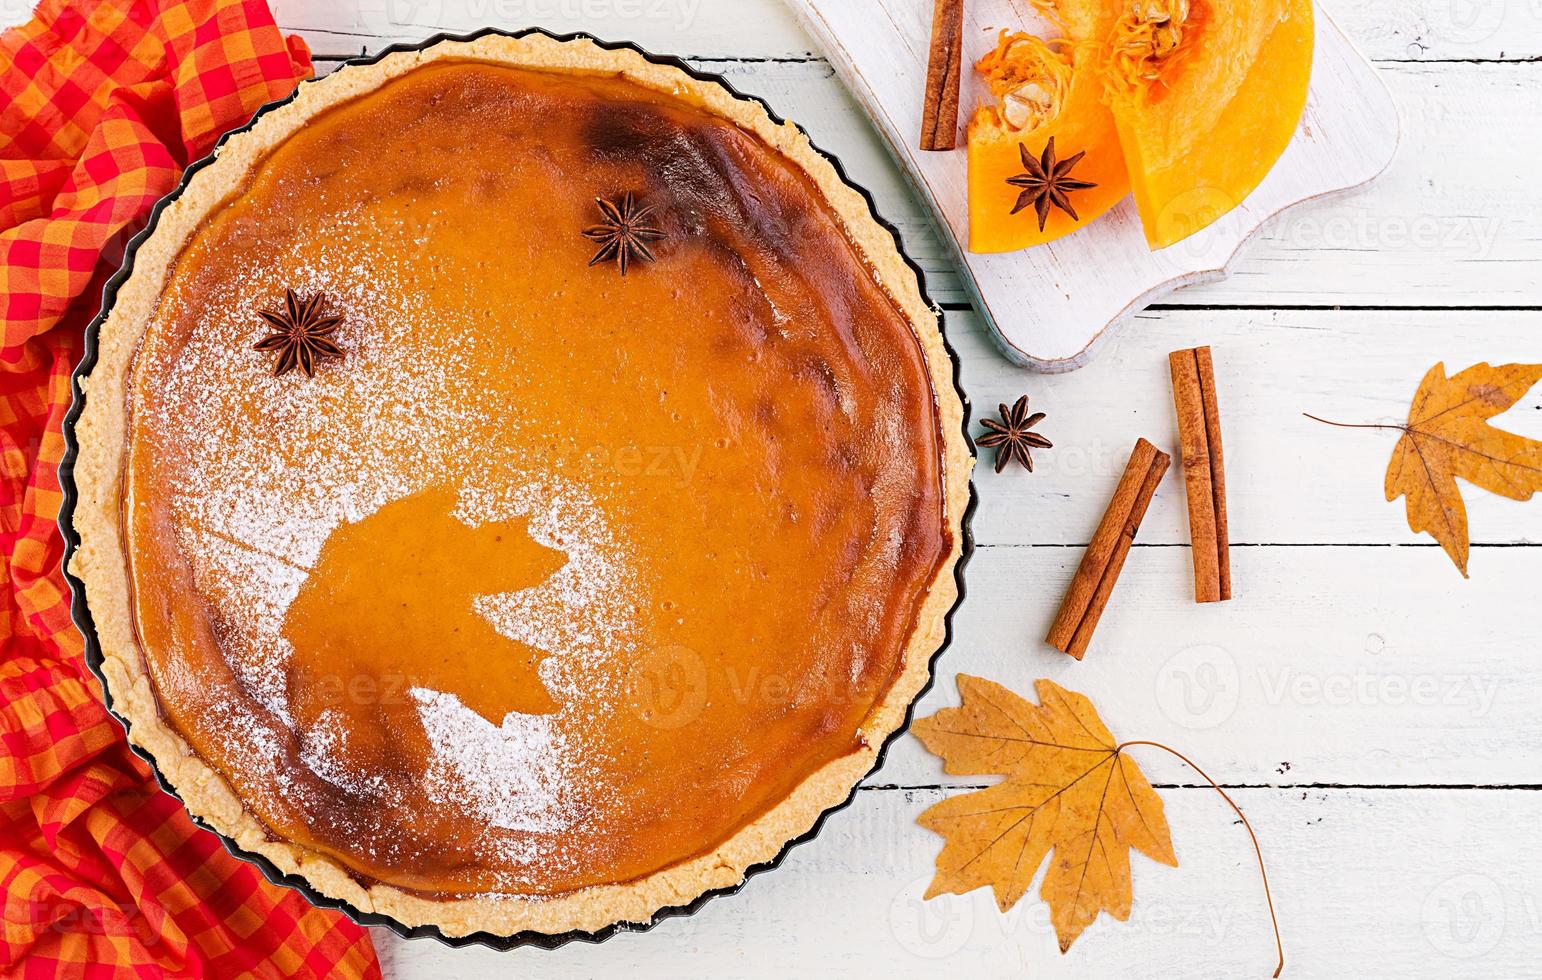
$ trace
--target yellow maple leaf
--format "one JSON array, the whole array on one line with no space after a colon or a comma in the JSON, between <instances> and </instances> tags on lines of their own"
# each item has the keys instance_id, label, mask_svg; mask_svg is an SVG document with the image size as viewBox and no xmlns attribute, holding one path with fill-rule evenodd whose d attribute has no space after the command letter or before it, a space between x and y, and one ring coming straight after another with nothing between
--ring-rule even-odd
<instances>
[{"instance_id":1,"label":"yellow maple leaf","mask_svg":"<svg viewBox=\"0 0 1542 980\"><path fill-rule=\"evenodd\" d=\"M1466 508L1456 481L1458 477L1496 494L1524 502L1542 487L1542 443L1491 426L1487 421L1509 409L1542 378L1542 364L1511 364L1494 367L1482 362L1448 379L1443 364L1437 364L1426 374L1415 396L1403 432L1395 448L1386 474L1385 491L1389 503L1405 496L1408 524L1415 533L1429 532L1439 543L1466 577L1470 542Z\"/></svg>"},{"instance_id":2,"label":"yellow maple leaf","mask_svg":"<svg viewBox=\"0 0 1542 980\"><path fill-rule=\"evenodd\" d=\"M918 822L946 839L926 898L991 886L1001 911L1009 910L1025 893L1047 855L1054 853L1041 889L1063 953L1103 910L1122 922L1130 917L1132 902L1129 850L1135 849L1164 864L1177 866L1161 799L1105 727L1088 699L1046 680L1037 681L1038 706L1028 702L998 684L962 674L957 680L963 703L915 723L914 732L952 775L1006 775L998 785L939 802L923 813Z\"/></svg>"}]
</instances>

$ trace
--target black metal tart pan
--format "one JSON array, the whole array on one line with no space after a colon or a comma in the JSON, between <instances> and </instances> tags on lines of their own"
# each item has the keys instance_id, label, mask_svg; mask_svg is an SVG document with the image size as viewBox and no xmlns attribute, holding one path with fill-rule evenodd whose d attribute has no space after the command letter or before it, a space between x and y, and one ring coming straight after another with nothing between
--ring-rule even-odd
<instances>
[{"instance_id":1,"label":"black metal tart pan","mask_svg":"<svg viewBox=\"0 0 1542 980\"><path fill-rule=\"evenodd\" d=\"M67 570L80 541L73 520L78 495L73 473L78 447L74 429L86 402L81 382L97 364L99 328L113 307L119 288L131 276L138 246L154 232L164 209L182 193L196 173L212 163L219 147L232 135L251 129L264 114L293 101L293 95L260 107L248 123L223 135L212 153L189 165L177 187L153 207L145 227L129 241L121 268L105 283L100 314L86 328L83 356L72 377L73 402L64 420L65 453L59 472L63 498L58 524L65 543L64 574L72 590L71 617L85 639L85 661L101 683L107 710L128 730L129 722L113 709L113 698L102 669L103 657L83 583ZM360 925L383 927L406 939L431 938L451 947L481 945L501 951L530 946L553 950L574 941L599 943L618 933L646 931L666 919L693 915L713 898L737 893L755 876L780 865L794 846L815 838L831 815L850 806L859 788L855 787L844 801L825 810L808 833L788 842L774 860L750 867L739 885L706 892L687 904L658 910L647 923L618 923L595 932L573 931L551 934L529 931L504 936L483 932L451 937L432 925L409 926L381 913L364 911L347 902L320 894L304 879L283 874L269 859L245 850L195 816L194 823L219 837L228 853L257 867L270 882L299 891L316 907L341 911ZM654 63L676 68L701 81L721 85L737 98L760 104L778 125L785 121L760 98L743 94L722 76L701 71L676 57L655 55L630 42L606 42L586 33L556 34L537 27L514 32L489 27L469 34L440 33L415 44L394 44L371 56L348 60L341 67L372 64L398 52L419 51L445 41L471 41L491 34L517 38L538 33L558 41L589 40L606 50L632 50ZM960 525L964 548L955 569L959 598L945 618L945 639L930 661L928 680L916 701L930 689L937 660L953 641L952 618L964 596L964 568L973 552L972 519L978 499L971 481L969 502ZM924 273L904 249L898 230L878 214L870 191L851 180L839 159L816 145L814 149L832 164L841 180L862 195L879 225L891 233L902 258L916 275L923 300L936 310L926 290ZM960 361L944 330L943 340L953 367L953 383L964 409L964 435L972 453L975 447L967 432L971 407L959 381ZM151 755L131 742L131 748L152 770L161 789L182 801ZM913 701L902 724L882 744L870 775L881 767L890 745L910 728L914 707Z\"/></svg>"}]
</instances>

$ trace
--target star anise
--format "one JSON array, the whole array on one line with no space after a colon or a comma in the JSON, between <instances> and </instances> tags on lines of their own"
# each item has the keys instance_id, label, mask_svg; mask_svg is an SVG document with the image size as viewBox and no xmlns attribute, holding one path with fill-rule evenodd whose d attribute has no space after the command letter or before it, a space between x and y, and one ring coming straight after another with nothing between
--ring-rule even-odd
<instances>
[{"instance_id":1,"label":"star anise","mask_svg":"<svg viewBox=\"0 0 1542 980\"><path fill-rule=\"evenodd\" d=\"M633 194L628 192L618 201L595 198L602 215L602 223L584 230L583 235L602 246L589 262L590 266L614 259L622 276L626 275L630 264L636 259L654 261L654 256L646 243L666 238L664 231L647 223L655 209L651 207L638 207Z\"/></svg>"},{"instance_id":2,"label":"star anise","mask_svg":"<svg viewBox=\"0 0 1542 980\"><path fill-rule=\"evenodd\" d=\"M259 310L258 315L272 328L272 332L254 345L254 350L279 353L272 370L273 376L280 376L296 368L313 378L316 362L325 357L341 358L345 353L330 339L342 322L342 316L322 314L322 307L327 297L319 292L302 301L293 289L287 290L283 309L277 312Z\"/></svg>"},{"instance_id":3,"label":"star anise","mask_svg":"<svg viewBox=\"0 0 1542 980\"><path fill-rule=\"evenodd\" d=\"M1086 154L1084 150L1063 161L1056 161L1055 138L1050 137L1040 158L1035 159L1023 143L1019 143L1020 155L1026 172L1006 180L1011 186L1023 188L1011 213L1015 214L1031 204L1035 207L1041 233L1045 228L1052 205L1062 210L1074 220L1080 220L1069 199L1070 192L1097 187L1095 183L1071 177L1070 172Z\"/></svg>"},{"instance_id":4,"label":"star anise","mask_svg":"<svg viewBox=\"0 0 1542 980\"><path fill-rule=\"evenodd\" d=\"M1032 472L1033 464L1030 448L1051 449L1053 444L1046 438L1031 430L1046 417L1045 413L1028 414L1029 397L1024 394L1010 409L1004 403L999 406L1001 421L983 419L982 424L991 431L976 441L981 448L996 448L995 471L1000 474L1010 462L1015 460Z\"/></svg>"}]
</instances>

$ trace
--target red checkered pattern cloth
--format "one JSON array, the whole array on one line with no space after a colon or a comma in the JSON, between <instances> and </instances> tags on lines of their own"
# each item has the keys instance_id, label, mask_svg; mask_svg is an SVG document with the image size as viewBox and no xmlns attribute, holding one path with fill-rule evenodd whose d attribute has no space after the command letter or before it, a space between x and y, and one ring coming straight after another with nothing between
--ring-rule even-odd
<instances>
[{"instance_id":1,"label":"red checkered pattern cloth","mask_svg":"<svg viewBox=\"0 0 1542 980\"><path fill-rule=\"evenodd\" d=\"M312 68L304 42L282 37L262 0L43 0L30 24L0 34L0 493L0 886L3 896L0 972L25 977L378 977L381 973L366 932L336 913L314 909L297 893L268 884L255 868L231 858L214 835L196 829L178 802L158 790L102 704L99 687L82 662L83 641L70 622L56 522L60 501L61 421L69 402L69 375L81 352L83 327L98 311L102 286L155 201L174 188L185 165L207 153L220 133L247 120L259 105L287 94Z\"/></svg>"}]
</instances>

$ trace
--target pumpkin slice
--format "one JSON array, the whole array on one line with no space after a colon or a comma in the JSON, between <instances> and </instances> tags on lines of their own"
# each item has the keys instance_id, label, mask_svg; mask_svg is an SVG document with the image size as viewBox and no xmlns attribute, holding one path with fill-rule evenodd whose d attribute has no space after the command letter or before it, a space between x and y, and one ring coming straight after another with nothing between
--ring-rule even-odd
<instances>
[{"instance_id":1,"label":"pumpkin slice","mask_svg":"<svg viewBox=\"0 0 1542 980\"><path fill-rule=\"evenodd\" d=\"M1129 185L1113 116L1106 103L1100 40L1108 36L1124 7L1121 0L1077 0L1056 5L1038 4L1062 32L1062 37L1049 41L1027 33L1002 31L997 48L979 61L976 66L996 103L980 106L968 126L970 251L986 253L1014 251L1060 238L1097 219L1128 194ZM1059 207L1051 207L1041 228L1039 211L1023 200L1024 184L1011 181L1031 172L1025 157L1041 160L1052 138L1061 164L1082 153L1068 177L1096 186L1072 190L1065 199L1074 216Z\"/></svg>"},{"instance_id":2,"label":"pumpkin slice","mask_svg":"<svg viewBox=\"0 0 1542 980\"><path fill-rule=\"evenodd\" d=\"M1314 32L1312 0L1250 0L1246 3L1220 3L1215 0L1129 0L1105 48L1108 94L1146 236L1153 249L1166 247L1193 235L1240 205L1270 171L1293 138L1304 110L1313 60Z\"/></svg>"}]
</instances>

